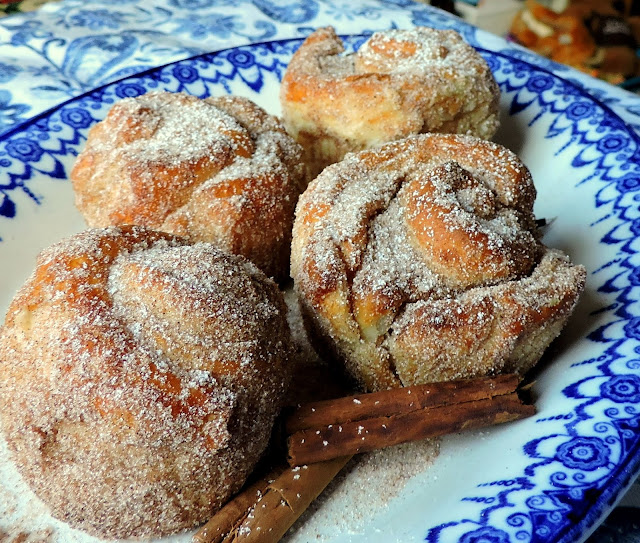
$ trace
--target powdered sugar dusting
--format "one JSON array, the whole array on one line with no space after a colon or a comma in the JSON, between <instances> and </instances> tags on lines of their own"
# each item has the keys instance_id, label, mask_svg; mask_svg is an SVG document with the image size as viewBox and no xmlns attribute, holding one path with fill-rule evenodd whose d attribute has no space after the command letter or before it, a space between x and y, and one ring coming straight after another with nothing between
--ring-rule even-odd
<instances>
[{"instance_id":1,"label":"powdered sugar dusting","mask_svg":"<svg viewBox=\"0 0 640 543\"><path fill-rule=\"evenodd\" d=\"M362 46L356 54L355 66L358 72L374 71L379 72L414 72L421 73L428 72L434 77L440 78L442 83L447 79L463 76L475 76L481 69L482 64L478 58L478 53L462 39L460 34L452 30L439 30L423 27L414 27L410 29L393 29L374 33Z\"/></svg>"},{"instance_id":2,"label":"powdered sugar dusting","mask_svg":"<svg viewBox=\"0 0 640 543\"><path fill-rule=\"evenodd\" d=\"M244 135L244 139L230 138L227 143L220 138L221 134L242 134L244 130L237 120L205 101L183 94L177 95L179 99L176 105L166 101L166 92L153 91L135 98L125 98L118 102L118 116L121 122L127 123L125 130L131 130L129 145L123 148L122 160L138 162L160 162L173 165L186 161L196 161L211 153L211 145L220 146L214 149L219 153L223 145L230 145L236 152L240 150L242 145L249 146L251 141ZM108 152L117 145L118 130L114 130L109 140L96 142L97 149ZM130 124L132 119L140 119L132 127Z\"/></svg>"}]
</instances>

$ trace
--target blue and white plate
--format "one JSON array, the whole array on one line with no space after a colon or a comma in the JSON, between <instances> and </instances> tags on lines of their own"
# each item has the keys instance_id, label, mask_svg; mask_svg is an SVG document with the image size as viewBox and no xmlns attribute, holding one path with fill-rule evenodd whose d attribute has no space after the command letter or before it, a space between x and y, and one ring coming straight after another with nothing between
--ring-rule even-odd
<instances>
[{"instance_id":1,"label":"blue and white plate","mask_svg":"<svg viewBox=\"0 0 640 543\"><path fill-rule=\"evenodd\" d=\"M323 528L299 527L287 540L296 543L317 540L342 542L409 541L480 543L565 542L582 540L596 527L640 470L640 254L640 140L606 100L586 91L580 82L566 79L549 67L516 50L479 50L489 63L502 90L502 127L495 139L515 151L531 169L538 191L536 215L550 220L544 242L562 249L589 269L587 289L569 325L542 361L534 389L538 416L487 430L445 438L432 465L409 479L356 530L331 517L331 511L362 510L362 504L345 503L324 512ZM289 59L301 40L284 40L239 47L194 57L103 86L13 127L0 138L0 314L4 314L11 297L32 270L36 254L46 246L85 227L76 209L67 173L84 144L89 127L104 117L114 101L153 90L182 91L200 96L232 93L249 97L272 113L279 114L278 85ZM12 501L4 516L35 530L53 530L59 542L96 541L51 520L15 474L3 445L0 449L0 491ZM380 494L375 477L359 478L356 471L345 478L342 484ZM402 474L402 465L393 464L393 454L378 466L381 472ZM347 44L357 47L365 37L350 36ZM187 534L170 540L189 541ZM313 515L305 519L313 527Z\"/></svg>"}]
</instances>

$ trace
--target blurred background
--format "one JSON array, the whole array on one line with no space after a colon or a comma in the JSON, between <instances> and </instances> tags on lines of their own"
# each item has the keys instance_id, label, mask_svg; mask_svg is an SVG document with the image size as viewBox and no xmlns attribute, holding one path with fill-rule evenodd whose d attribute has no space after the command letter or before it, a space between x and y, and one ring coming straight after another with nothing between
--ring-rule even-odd
<instances>
[{"instance_id":1,"label":"blurred background","mask_svg":"<svg viewBox=\"0 0 640 543\"><path fill-rule=\"evenodd\" d=\"M549 59L574 67L593 76L634 91L640 91L640 58L637 51L640 40L640 0L433 0L428 2L458 15L479 27L518 43Z\"/></svg>"}]
</instances>

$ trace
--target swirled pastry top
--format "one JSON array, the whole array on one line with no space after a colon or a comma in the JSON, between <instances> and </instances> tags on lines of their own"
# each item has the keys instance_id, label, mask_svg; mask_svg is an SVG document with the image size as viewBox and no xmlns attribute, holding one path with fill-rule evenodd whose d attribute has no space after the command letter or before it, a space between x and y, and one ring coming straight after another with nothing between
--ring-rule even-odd
<instances>
[{"instance_id":1,"label":"swirled pastry top","mask_svg":"<svg viewBox=\"0 0 640 543\"><path fill-rule=\"evenodd\" d=\"M320 29L310 35L295 53L286 70L281 89L283 116L287 128L310 154L312 145L319 147L312 154L317 160L326 159L327 163L339 160L346 152L367 148L413 134L429 132L466 133L489 139L498 127L499 89L485 60L454 31L418 27L408 30L391 30L374 33L355 54L343 55L344 47L332 27Z\"/></svg>"},{"instance_id":2,"label":"swirled pastry top","mask_svg":"<svg viewBox=\"0 0 640 543\"><path fill-rule=\"evenodd\" d=\"M275 284L246 259L224 253L207 244L190 245L183 239L132 226L87 231L57 243L40 254L35 271L13 300L0 335L0 422L20 472L57 517L101 537L158 536L195 526L207 519L243 482L264 449L288 379L291 344L283 299Z\"/></svg>"},{"instance_id":3,"label":"swirled pastry top","mask_svg":"<svg viewBox=\"0 0 640 543\"><path fill-rule=\"evenodd\" d=\"M291 272L313 335L325 342L365 388L374 389L490 373L507 369L525 370L532 366L565 322L584 285L584 268L572 265L565 256L540 244L533 214L535 191L529 171L513 153L497 144L469 136L427 134L347 156L342 162L332 165L313 181L299 202L294 227Z\"/></svg>"},{"instance_id":4,"label":"swirled pastry top","mask_svg":"<svg viewBox=\"0 0 640 543\"><path fill-rule=\"evenodd\" d=\"M300 149L277 119L247 99L231 96L201 99L181 93L151 92L135 98L127 98L115 104L105 119L90 129L86 147L79 156L71 174L77 205L90 226L99 227L121 224L139 224L187 237L194 241L209 241L224 249L247 257L267 273L281 278L287 276L290 235L295 203L306 182Z\"/></svg>"}]
</instances>

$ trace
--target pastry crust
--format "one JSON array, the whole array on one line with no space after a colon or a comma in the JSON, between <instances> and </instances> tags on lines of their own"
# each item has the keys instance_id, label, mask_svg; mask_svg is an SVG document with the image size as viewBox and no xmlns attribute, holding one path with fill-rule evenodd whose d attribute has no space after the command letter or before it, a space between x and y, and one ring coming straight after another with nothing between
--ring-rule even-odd
<instances>
[{"instance_id":1,"label":"pastry crust","mask_svg":"<svg viewBox=\"0 0 640 543\"><path fill-rule=\"evenodd\" d=\"M355 54L343 55L344 46L332 27L326 27L316 31L308 37L292 57L283 78L280 96L284 122L288 130L304 148L307 161L314 176L327 165L339 161L348 151L357 151L419 133L434 132L470 134L490 139L498 128L499 89L485 60L454 31L417 27L410 30L391 30L375 33Z\"/></svg>"},{"instance_id":2,"label":"pastry crust","mask_svg":"<svg viewBox=\"0 0 640 543\"><path fill-rule=\"evenodd\" d=\"M115 104L105 119L90 130L86 147L78 157L71 174L77 206L91 227L125 224L137 224L187 237L192 241L210 242L227 251L247 257L268 275L280 280L288 277L290 234L296 201L306 182L306 170L302 162L301 149L288 135L280 122L247 99L229 96L201 99L181 93L152 92L135 98L127 98Z\"/></svg>"},{"instance_id":3,"label":"pastry crust","mask_svg":"<svg viewBox=\"0 0 640 543\"><path fill-rule=\"evenodd\" d=\"M39 497L50 507L54 516L92 534L106 538L157 537L199 525L241 487L266 446L288 380L291 343L284 302L276 285L246 259L224 253L207 244L189 245L186 240L139 227L127 226L87 231L55 244L40 255L34 273L14 298L0 334L0 422L17 467Z\"/></svg>"},{"instance_id":4,"label":"pastry crust","mask_svg":"<svg viewBox=\"0 0 640 543\"><path fill-rule=\"evenodd\" d=\"M533 214L535 190L529 171L514 154L502 146L470 136L425 134L347 156L343 161L326 168L311 184L298 203L293 233L292 273L310 334L321 351L340 361L366 391L510 371L525 372L535 364L551 341L557 336L575 306L585 283L585 268L571 264L567 256L540 243Z\"/></svg>"}]
</instances>

